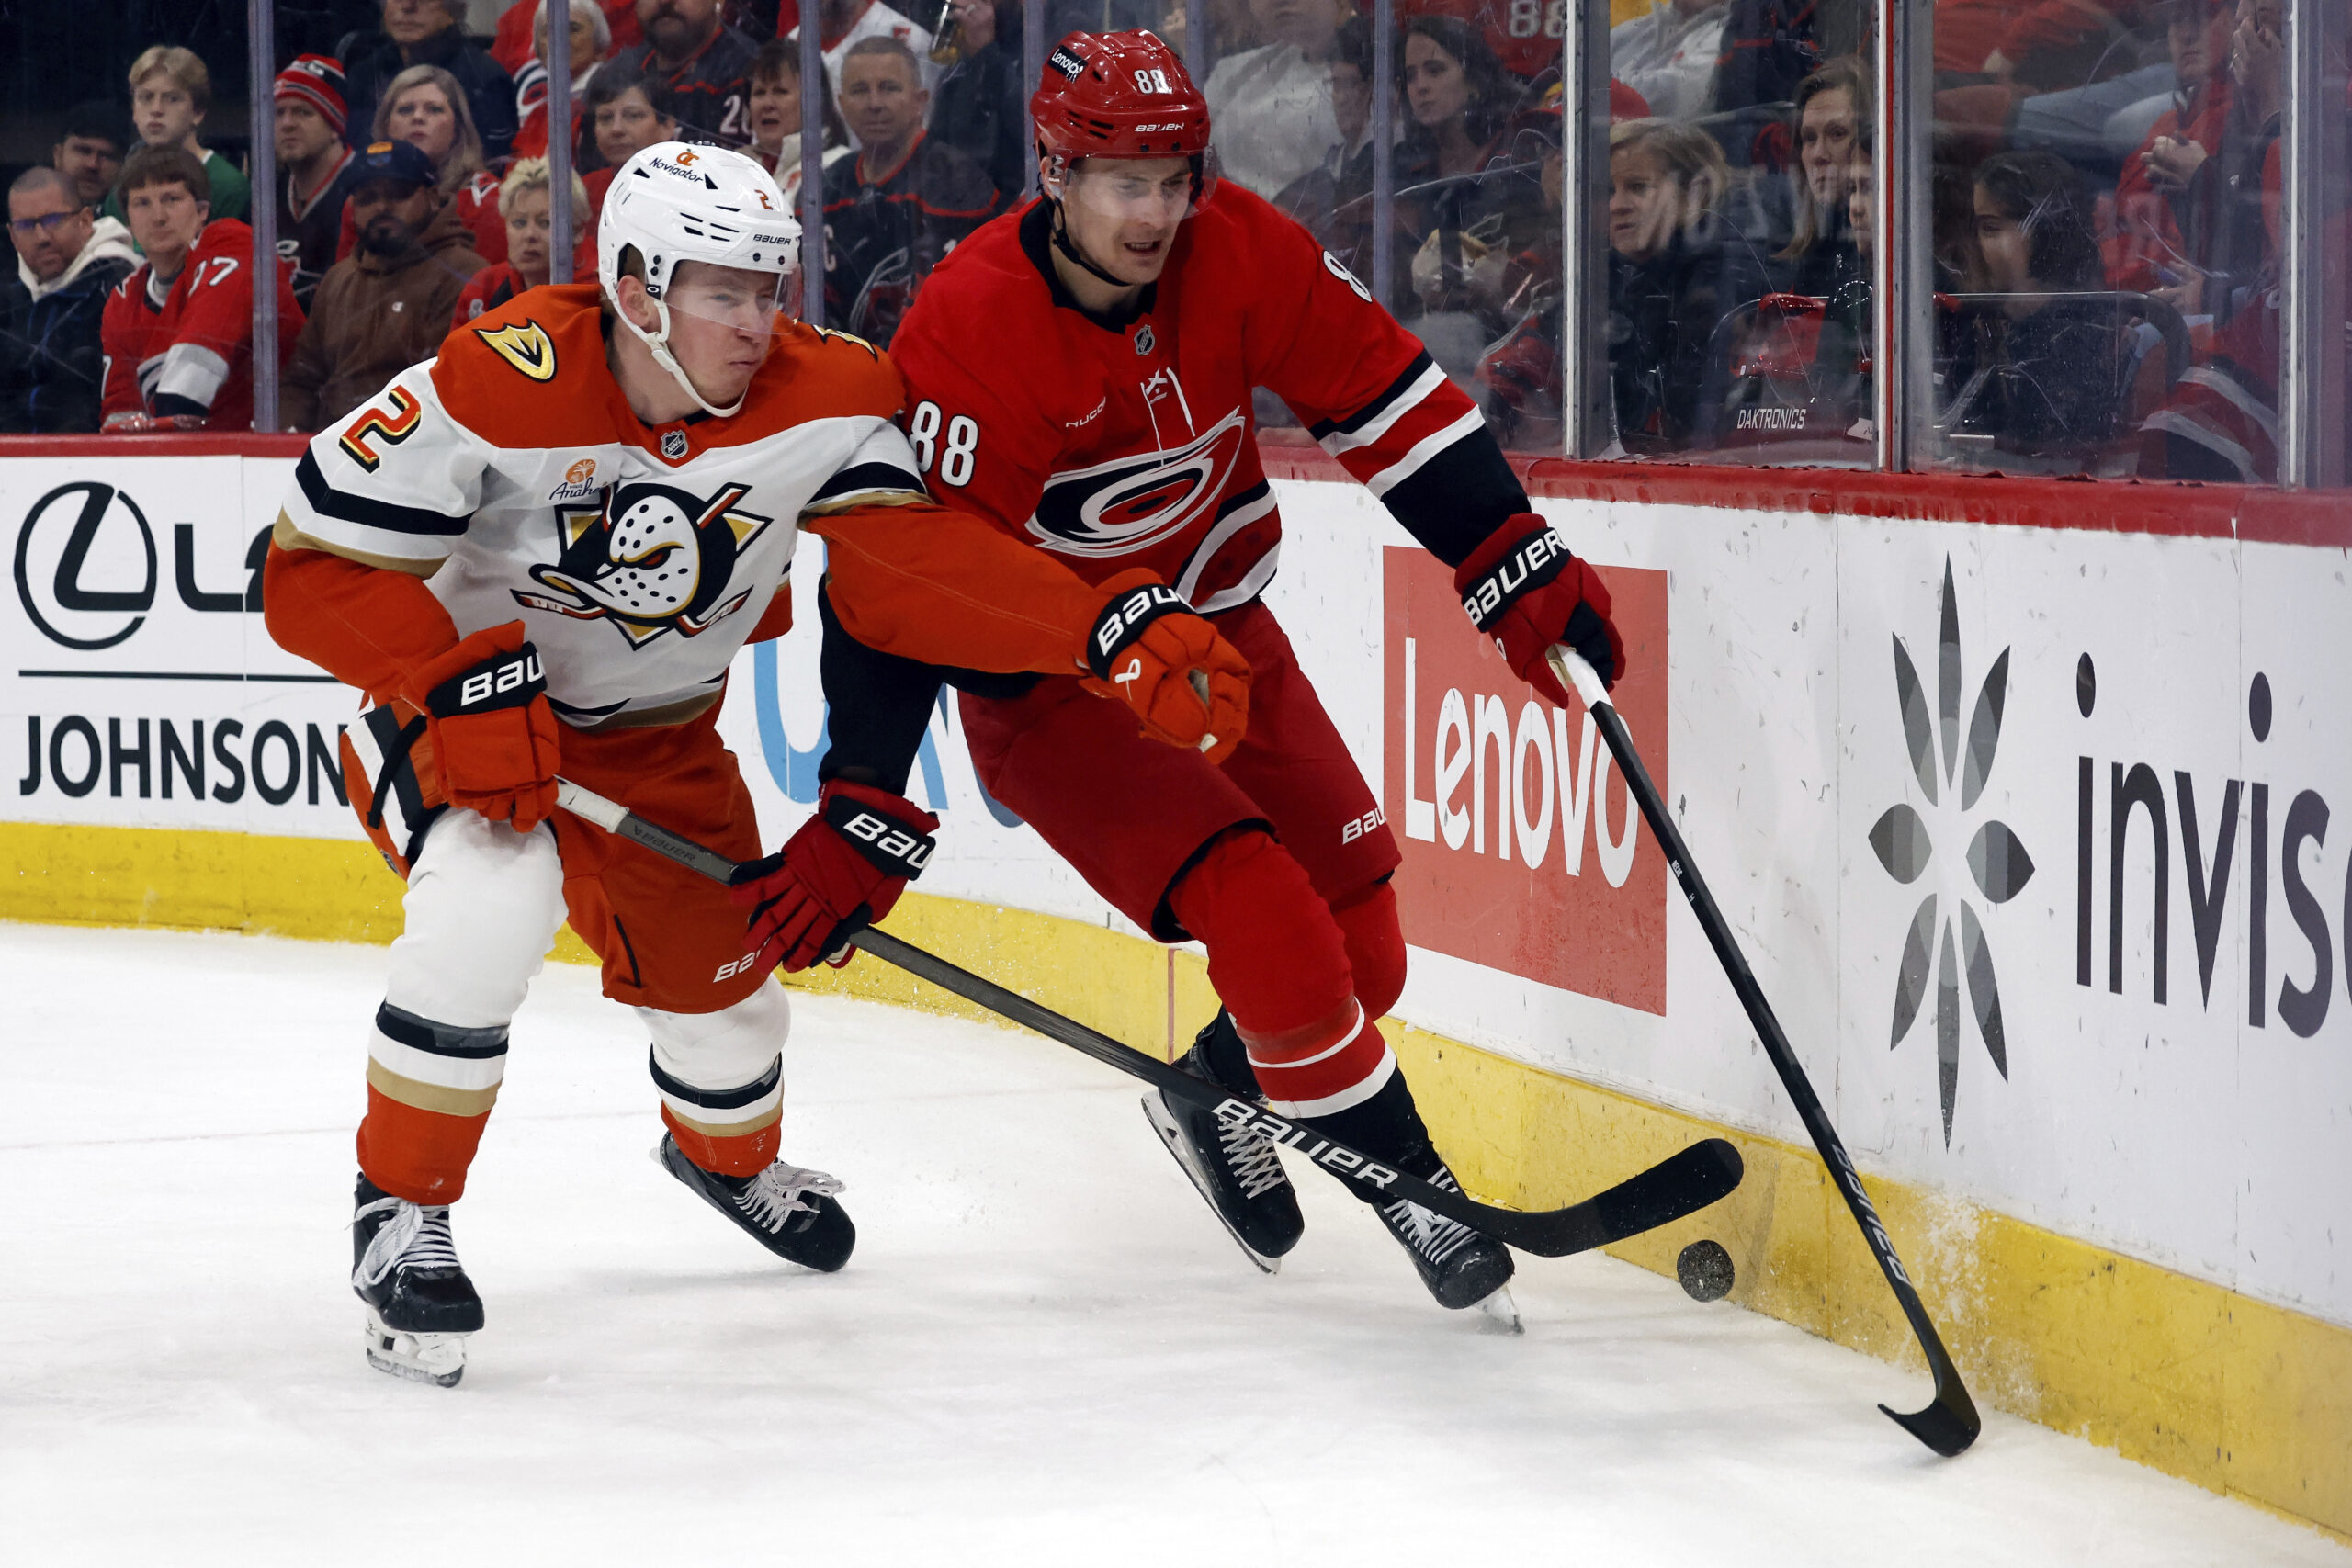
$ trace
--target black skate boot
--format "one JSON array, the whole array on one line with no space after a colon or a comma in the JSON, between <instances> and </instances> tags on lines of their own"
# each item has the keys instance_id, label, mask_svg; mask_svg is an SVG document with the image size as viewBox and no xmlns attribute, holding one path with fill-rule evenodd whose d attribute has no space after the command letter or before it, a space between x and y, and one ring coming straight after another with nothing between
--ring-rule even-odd
<instances>
[{"instance_id":1,"label":"black skate boot","mask_svg":"<svg viewBox=\"0 0 2352 1568\"><path fill-rule=\"evenodd\" d=\"M1222 1121L1207 1111L1155 1092L1143 1098L1143 1108L1169 1150L1246 1254L1265 1272L1278 1271L1280 1258L1295 1246L1304 1232L1296 1196L1271 1141L1261 1134ZM1221 1010L1176 1065L1181 1070L1254 1103L1263 1100L1229 1014Z\"/></svg>"},{"instance_id":2,"label":"black skate boot","mask_svg":"<svg viewBox=\"0 0 2352 1568\"><path fill-rule=\"evenodd\" d=\"M1452 1311L1476 1305L1500 1325L1516 1333L1520 1322L1507 1288L1516 1265L1507 1246L1473 1229L1405 1200L1381 1202L1378 1194L1351 1182L1349 1190L1375 1207L1383 1224L1409 1255L1423 1283L1439 1304ZM1392 1164L1399 1169L1444 1190L1459 1192L1459 1185L1434 1149L1400 1071L1367 1102L1307 1123L1325 1135Z\"/></svg>"},{"instance_id":3,"label":"black skate boot","mask_svg":"<svg viewBox=\"0 0 2352 1568\"><path fill-rule=\"evenodd\" d=\"M672 1134L666 1133L651 1157L767 1249L789 1261L818 1271L837 1272L849 1258L855 1242L855 1227L834 1196L844 1189L836 1178L777 1161L753 1177L730 1177L704 1170L686 1157Z\"/></svg>"},{"instance_id":4,"label":"black skate boot","mask_svg":"<svg viewBox=\"0 0 2352 1568\"><path fill-rule=\"evenodd\" d=\"M363 1174L358 1179L355 1200L353 1289L368 1309L367 1352L369 1364L383 1372L449 1387L458 1382L465 1368L464 1337L483 1327L485 1309L453 1247L447 1206L423 1206L386 1194Z\"/></svg>"}]
</instances>

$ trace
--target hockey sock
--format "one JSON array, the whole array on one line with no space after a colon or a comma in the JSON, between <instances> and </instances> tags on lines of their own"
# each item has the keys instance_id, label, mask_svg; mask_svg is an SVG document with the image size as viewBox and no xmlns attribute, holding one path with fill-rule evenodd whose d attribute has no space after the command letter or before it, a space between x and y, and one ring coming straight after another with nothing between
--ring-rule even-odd
<instances>
[{"instance_id":1,"label":"hockey sock","mask_svg":"<svg viewBox=\"0 0 2352 1568\"><path fill-rule=\"evenodd\" d=\"M370 1032L367 1112L356 1136L360 1169L385 1192L420 1204L441 1205L458 1201L503 1078L508 1035L504 1025L469 1028L433 1022L387 1003L381 1005Z\"/></svg>"},{"instance_id":2,"label":"hockey sock","mask_svg":"<svg viewBox=\"0 0 2352 1568\"><path fill-rule=\"evenodd\" d=\"M766 1168L776 1157L780 1145L781 1056L774 1057L766 1070L750 1083L724 1090L696 1088L663 1070L658 1045L648 1063L662 1099L662 1118L687 1158L702 1169L725 1177L749 1178Z\"/></svg>"}]
</instances>

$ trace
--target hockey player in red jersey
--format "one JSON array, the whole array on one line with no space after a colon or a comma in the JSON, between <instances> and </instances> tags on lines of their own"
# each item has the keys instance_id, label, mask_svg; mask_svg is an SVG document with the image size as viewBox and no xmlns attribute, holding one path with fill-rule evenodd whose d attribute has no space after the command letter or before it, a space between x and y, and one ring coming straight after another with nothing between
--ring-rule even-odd
<instances>
[{"instance_id":1,"label":"hockey player in red jersey","mask_svg":"<svg viewBox=\"0 0 2352 1568\"><path fill-rule=\"evenodd\" d=\"M1424 1179L1451 1183L1376 1021L1400 996L1407 959L1390 877L1401 859L1378 807L1260 594L1276 569L1282 523L1253 441L1252 388L1271 389L1431 553L1454 567L1466 608L1522 678L1566 706L1544 655L1565 641L1611 680L1625 663L1603 586L1537 515L1472 405L1352 276L1293 221L1244 188L1216 185L1207 107L1174 52L1150 33L1071 34L1052 52L1034 100L1043 197L967 238L937 269L893 341L910 395L909 434L935 492L1098 581L1145 566L1210 618L1252 665L1250 735L1223 762L1139 743L1134 727L1065 676L1012 682L954 675L980 778L1122 911L1163 941L1200 938L1224 1008L1182 1061L1190 1071ZM1299 1238L1300 1211L1270 1146L1256 1134L1156 1098L1145 1103L1170 1146L1243 1246L1267 1268ZM1440 1303L1465 1307L1503 1287L1512 1264L1500 1244L1402 1201L1380 1212ZM916 697L897 724L834 722L830 770L901 785L931 687L898 673ZM829 664L885 663L829 626ZM840 688L872 691L882 682L869 669Z\"/></svg>"},{"instance_id":2,"label":"hockey player in red jersey","mask_svg":"<svg viewBox=\"0 0 2352 1568\"><path fill-rule=\"evenodd\" d=\"M833 1178L778 1159L786 1000L771 970L838 950L856 921L886 913L927 857L935 819L893 792L836 780L813 818L733 896L556 809L557 771L742 860L760 853L751 799L715 724L734 653L789 626L786 577L801 527L828 539L831 604L865 643L911 658L999 671L1082 672L1086 650L1111 644L1139 675L1100 694L1190 754L1229 751L1246 728L1248 665L1196 615L1126 615L1140 579L1097 584L929 499L904 434L899 374L870 344L794 321L799 231L769 175L743 154L671 142L640 151L621 168L600 217L597 284L532 291L474 321L307 449L285 502L266 570L266 623L278 642L367 692L373 706L345 737L351 803L407 889L385 998L370 1031L367 1113L359 1130L353 1287L368 1305L369 1360L385 1371L452 1384L483 1306L458 1259L448 1224L503 1075L509 1021L564 919L601 956L605 991L644 1021L665 1133L655 1156L675 1178L775 1253L820 1270L841 1268L855 1239ZM749 943L738 898L757 907Z\"/></svg>"}]
</instances>

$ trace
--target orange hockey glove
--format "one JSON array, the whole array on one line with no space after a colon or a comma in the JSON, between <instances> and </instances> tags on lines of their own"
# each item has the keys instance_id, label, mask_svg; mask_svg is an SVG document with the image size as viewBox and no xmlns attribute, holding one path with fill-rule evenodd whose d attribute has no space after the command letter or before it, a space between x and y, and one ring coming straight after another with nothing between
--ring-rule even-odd
<instances>
[{"instance_id":1,"label":"orange hockey glove","mask_svg":"<svg viewBox=\"0 0 2352 1568\"><path fill-rule=\"evenodd\" d=\"M525 638L520 620L476 632L414 672L401 695L423 710L444 792L452 805L528 831L555 810L559 725L546 697L546 682L537 649Z\"/></svg>"},{"instance_id":2,"label":"orange hockey glove","mask_svg":"<svg viewBox=\"0 0 2352 1568\"><path fill-rule=\"evenodd\" d=\"M1134 569L1102 584L1111 594L1089 635L1085 656L1092 676L1081 683L1091 692L1125 702L1139 718L1143 734L1166 743L1204 752L1213 764L1231 757L1246 733L1251 671L1246 660L1179 595L1146 569Z\"/></svg>"}]
</instances>

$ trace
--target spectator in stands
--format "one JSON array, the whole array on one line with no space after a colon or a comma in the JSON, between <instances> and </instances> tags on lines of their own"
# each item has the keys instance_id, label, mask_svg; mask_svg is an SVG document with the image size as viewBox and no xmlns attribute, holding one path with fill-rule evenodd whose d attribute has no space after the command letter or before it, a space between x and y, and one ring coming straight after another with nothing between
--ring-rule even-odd
<instances>
[{"instance_id":1,"label":"spectator in stands","mask_svg":"<svg viewBox=\"0 0 2352 1568\"><path fill-rule=\"evenodd\" d=\"M126 161L118 189L128 211L130 231L148 261L116 286L105 307L101 333L106 366L102 429L111 432L207 428L242 430L252 423L253 235L243 221L209 219L208 169L183 145L140 148ZM277 278L280 354L288 353L305 319L291 289L291 266L279 261Z\"/></svg>"},{"instance_id":2,"label":"spectator in stands","mask_svg":"<svg viewBox=\"0 0 2352 1568\"><path fill-rule=\"evenodd\" d=\"M1815 0L1730 0L1722 39L1722 56L1707 107L1713 113L1741 116L1741 131L1724 135L1731 162L1744 166L1772 160L1758 157L1759 141L1768 152L1776 143L1785 149L1786 130L1776 107L1792 101L1802 81L1822 66L1825 51L1817 32L1822 8ZM1860 47L1860 38L1844 46L1849 49Z\"/></svg>"},{"instance_id":3,"label":"spectator in stands","mask_svg":"<svg viewBox=\"0 0 2352 1568\"><path fill-rule=\"evenodd\" d=\"M1746 301L1725 297L1724 256L1712 233L1713 215L1733 177L1718 143L1701 129L1656 118L1621 123L1611 129L1608 217L1611 251L1608 344L1618 434L1627 452L1677 451L1688 446L1700 428L1702 388L1718 384L1706 357L1724 314Z\"/></svg>"},{"instance_id":4,"label":"spectator in stands","mask_svg":"<svg viewBox=\"0 0 2352 1568\"><path fill-rule=\"evenodd\" d=\"M1653 116L1685 121L1711 112L1713 89L1729 13L1729 0L1653 0L1649 11L1611 28L1609 62L1611 76L1643 96Z\"/></svg>"},{"instance_id":5,"label":"spectator in stands","mask_svg":"<svg viewBox=\"0 0 2352 1568\"><path fill-rule=\"evenodd\" d=\"M543 0L515 0L500 16L489 52L494 61L521 85L523 74L534 59L544 59L544 52L536 48L544 37ZM594 0L605 23L605 56L609 56L641 42L643 35L636 17L636 0ZM574 64L579 61L575 45Z\"/></svg>"},{"instance_id":6,"label":"spectator in stands","mask_svg":"<svg viewBox=\"0 0 2352 1568\"><path fill-rule=\"evenodd\" d=\"M2231 108L2230 62L2234 11L2227 0L2176 0L2167 19L2167 46L2178 83L2168 109L2158 117L2135 152L2125 160L2116 189L2115 240L2109 254L2109 275L2114 288L2146 292L2182 284L2190 250L2176 209L2196 186L2199 170L2221 148Z\"/></svg>"},{"instance_id":7,"label":"spectator in stands","mask_svg":"<svg viewBox=\"0 0 2352 1568\"><path fill-rule=\"evenodd\" d=\"M198 135L212 104L209 73L203 61L189 50L157 46L141 52L129 72L134 126L143 147L181 147L199 161L209 177L208 205L216 220L242 219L249 209L250 183L225 157L203 148ZM107 198L103 210L108 217L124 218L119 191Z\"/></svg>"},{"instance_id":8,"label":"spectator in stands","mask_svg":"<svg viewBox=\"0 0 2352 1568\"><path fill-rule=\"evenodd\" d=\"M799 64L796 44L774 37L761 46L752 69L749 111L753 155L775 175L785 197L797 208L802 175L802 115ZM851 153L849 135L829 95L821 106L821 166L828 167Z\"/></svg>"},{"instance_id":9,"label":"spectator in stands","mask_svg":"<svg viewBox=\"0 0 2352 1568\"><path fill-rule=\"evenodd\" d=\"M520 126L513 148L518 157L546 157L548 148L548 107L551 90L546 62L548 54L548 0L537 0L537 13L531 38L532 52L515 73ZM588 83L614 51L608 19L592 0L568 0L571 20L568 37L571 79L569 133L576 137Z\"/></svg>"},{"instance_id":10,"label":"spectator in stands","mask_svg":"<svg viewBox=\"0 0 2352 1568\"><path fill-rule=\"evenodd\" d=\"M922 89L930 93L937 89L941 70L929 58L935 40L933 33L901 11L879 0L820 0L818 6L821 58L836 103L841 99L842 62L849 50L867 38L885 37L902 42L920 62ZM1100 17L1082 17L1064 27L1049 8L1046 38L1056 40L1070 30L1101 28ZM779 14L779 36L797 42L798 8L787 0ZM1151 20L1116 23L1118 27L1152 26L1159 19L1155 5ZM1134 0L1093 0L1097 4L1124 6Z\"/></svg>"},{"instance_id":11,"label":"spectator in stands","mask_svg":"<svg viewBox=\"0 0 2352 1568\"><path fill-rule=\"evenodd\" d=\"M1223 175L1270 199L1319 164L1340 141L1332 103L1331 71L1339 28L1349 14L1348 0L1250 0L1261 47L1218 59L1205 84Z\"/></svg>"},{"instance_id":12,"label":"spectator in stands","mask_svg":"<svg viewBox=\"0 0 2352 1568\"><path fill-rule=\"evenodd\" d=\"M103 378L102 320L108 294L138 264L128 231L116 220L97 218L71 178L51 167L37 165L19 175L7 190L7 220L17 265L0 290L0 434L40 434L96 431L99 427Z\"/></svg>"},{"instance_id":13,"label":"spectator in stands","mask_svg":"<svg viewBox=\"0 0 2352 1568\"><path fill-rule=\"evenodd\" d=\"M485 266L466 284L453 310L453 328L503 305L520 292L550 283L555 241L551 197L551 171L546 158L518 159L501 184L498 199L507 230L507 260ZM571 175L571 233L565 237L572 248L571 282L592 282L596 276L596 254L587 219L590 200L579 175Z\"/></svg>"},{"instance_id":14,"label":"spectator in stands","mask_svg":"<svg viewBox=\"0 0 2352 1568\"><path fill-rule=\"evenodd\" d=\"M1992 435L2001 450L2079 463L2087 460L2116 434L2124 398L2125 345L2117 309L2109 302L2050 297L2101 289L2103 272L2092 199L2087 186L2069 163L2051 152L1998 153L1977 169L1973 195L1980 272L1973 291L2007 297L1974 316L1981 344L1978 373L1955 409L1962 429Z\"/></svg>"},{"instance_id":15,"label":"spectator in stands","mask_svg":"<svg viewBox=\"0 0 2352 1568\"><path fill-rule=\"evenodd\" d=\"M344 77L338 62L323 56L303 55L280 73L274 85L274 149L283 177L277 196L277 243L279 254L293 264L295 295L307 310L319 280L336 258L356 156L345 142L345 106L342 92Z\"/></svg>"},{"instance_id":16,"label":"spectator in stands","mask_svg":"<svg viewBox=\"0 0 2352 1568\"><path fill-rule=\"evenodd\" d=\"M90 100L76 105L68 111L59 141L52 147L51 166L69 179L84 203L95 211L106 207L130 142L125 129L130 118L119 105L102 100Z\"/></svg>"},{"instance_id":17,"label":"spectator in stands","mask_svg":"<svg viewBox=\"0 0 2352 1568\"><path fill-rule=\"evenodd\" d=\"M1341 263L1361 276L1371 271L1370 239L1373 230L1371 194L1374 170L1371 138L1373 97L1372 25L1363 17L1351 17L1338 31L1329 69L1332 112L1338 137L1318 164L1280 192L1275 203L1315 233Z\"/></svg>"},{"instance_id":18,"label":"spectator in stands","mask_svg":"<svg viewBox=\"0 0 2352 1568\"><path fill-rule=\"evenodd\" d=\"M1801 295L1825 299L1834 292L1838 277L1852 271L1852 243L1847 230L1847 180L1859 128L1872 115L1871 79L1867 66L1856 56L1837 59L1804 79L1797 87L1795 100L1796 167L1793 173L1793 219L1790 243L1777 254L1783 270L1782 288Z\"/></svg>"},{"instance_id":19,"label":"spectator in stands","mask_svg":"<svg viewBox=\"0 0 2352 1568\"><path fill-rule=\"evenodd\" d=\"M1408 127L1397 152L1396 217L1401 240L1414 247L1407 278L1421 312L1416 330L1448 373L1465 378L1501 324L1470 317L1472 275L1487 256L1506 257L1525 246L1542 218L1532 186L1514 173L1491 181L1481 178L1499 151L1500 134L1519 103L1521 90L1475 28L1453 17L1420 15L1408 24L1402 54L1402 86Z\"/></svg>"},{"instance_id":20,"label":"spectator in stands","mask_svg":"<svg viewBox=\"0 0 2352 1568\"><path fill-rule=\"evenodd\" d=\"M999 210L998 193L980 166L959 149L929 136L922 127L928 104L916 59L905 42L879 36L853 44L842 61L842 113L862 151L827 169L823 194L826 228L826 321L886 345L922 281L947 250Z\"/></svg>"},{"instance_id":21,"label":"spectator in stands","mask_svg":"<svg viewBox=\"0 0 2352 1568\"><path fill-rule=\"evenodd\" d=\"M661 80L673 96L672 111L686 140L739 147L749 141L749 78L758 46L720 19L718 0L638 0L637 15L645 40L616 56L616 68Z\"/></svg>"},{"instance_id":22,"label":"spectator in stands","mask_svg":"<svg viewBox=\"0 0 2352 1568\"><path fill-rule=\"evenodd\" d=\"M405 141L374 142L360 154L360 175L349 202L360 236L357 254L335 264L320 284L309 322L301 331L283 382L282 415L288 428L312 431L343 416L380 389L395 372L432 356L449 326L459 293L485 263L469 246L470 233L438 187L436 173L424 152Z\"/></svg>"},{"instance_id":23,"label":"spectator in stands","mask_svg":"<svg viewBox=\"0 0 2352 1568\"><path fill-rule=\"evenodd\" d=\"M401 141L419 148L435 171L439 194L471 234L470 246L488 262L505 259L505 231L498 211L498 181L488 170L482 142L472 121L469 101L456 78L436 65L417 65L392 78L377 109L374 141ZM338 250L338 259L355 254L359 238L356 218L346 212Z\"/></svg>"},{"instance_id":24,"label":"spectator in stands","mask_svg":"<svg viewBox=\"0 0 2352 1568\"><path fill-rule=\"evenodd\" d=\"M2279 140L2286 89L2283 0L2239 0L2229 44L2229 91L2218 145L2210 152L2194 138L2161 149L2149 167L2150 183L2168 196L2176 231L2180 237L2175 281L2162 278L2156 292L2187 316L2210 315L2217 324L2227 321L2250 300L2278 256L2281 163Z\"/></svg>"},{"instance_id":25,"label":"spectator in stands","mask_svg":"<svg viewBox=\"0 0 2352 1568\"><path fill-rule=\"evenodd\" d=\"M584 107L583 133L593 140L593 159L584 152L580 161L592 206L597 212L615 172L639 151L662 141L678 139L680 130L669 87L660 79L628 71L616 63L600 72L589 88Z\"/></svg>"},{"instance_id":26,"label":"spectator in stands","mask_svg":"<svg viewBox=\"0 0 2352 1568\"><path fill-rule=\"evenodd\" d=\"M506 71L462 33L466 0L383 0L380 32L353 34L336 50L346 69L346 97L352 128L372 128L378 123L379 106L392 82L414 65L436 65L456 80L487 161L501 161L509 155L517 126L515 86Z\"/></svg>"},{"instance_id":27,"label":"spectator in stands","mask_svg":"<svg viewBox=\"0 0 2352 1568\"><path fill-rule=\"evenodd\" d=\"M1023 188L1031 151L1025 140L1025 102L1034 85L1027 82L1023 62L1023 13L1019 5L990 0L949 0L950 26L942 32L956 54L933 91L932 134L960 149L980 164L998 190L1009 197Z\"/></svg>"}]
</instances>

